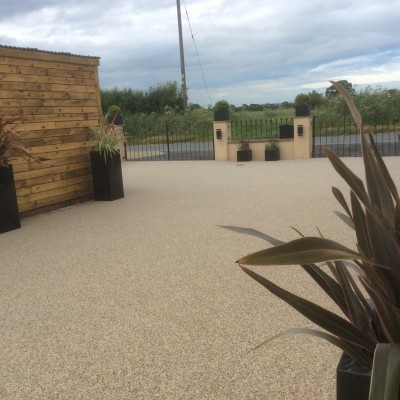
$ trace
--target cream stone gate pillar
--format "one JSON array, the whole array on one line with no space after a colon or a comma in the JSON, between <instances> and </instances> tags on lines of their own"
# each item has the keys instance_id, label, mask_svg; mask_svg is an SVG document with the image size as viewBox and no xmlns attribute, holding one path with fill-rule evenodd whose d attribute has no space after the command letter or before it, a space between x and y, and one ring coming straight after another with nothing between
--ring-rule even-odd
<instances>
[{"instance_id":1,"label":"cream stone gate pillar","mask_svg":"<svg viewBox=\"0 0 400 400\"><path fill-rule=\"evenodd\" d=\"M215 157L215 161L228 161L228 141L231 137L231 123L228 119L228 121L214 121L213 124L214 143Z\"/></svg>"},{"instance_id":2,"label":"cream stone gate pillar","mask_svg":"<svg viewBox=\"0 0 400 400\"><path fill-rule=\"evenodd\" d=\"M312 116L295 116L293 122L294 120L294 159L301 159L312 158L312 136L313 132L312 127Z\"/></svg>"}]
</instances>

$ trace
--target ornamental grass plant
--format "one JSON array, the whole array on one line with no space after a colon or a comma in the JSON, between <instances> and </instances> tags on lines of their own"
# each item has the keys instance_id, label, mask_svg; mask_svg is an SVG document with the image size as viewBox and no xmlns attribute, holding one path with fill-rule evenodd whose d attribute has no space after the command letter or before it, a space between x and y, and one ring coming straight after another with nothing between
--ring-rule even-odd
<instances>
[{"instance_id":1,"label":"ornamental grass plant","mask_svg":"<svg viewBox=\"0 0 400 400\"><path fill-rule=\"evenodd\" d=\"M8 116L0 115L0 168L9 165L9 159L14 156L32 157L30 151L23 146L20 141L20 133L18 133L16 129L17 126L16 121L20 120L18 116Z\"/></svg>"},{"instance_id":2,"label":"ornamental grass plant","mask_svg":"<svg viewBox=\"0 0 400 400\"><path fill-rule=\"evenodd\" d=\"M105 162L108 158L112 158L112 156L118 152L118 145L124 141L124 137L123 132L116 128L114 121L118 114L117 112L113 118L112 122L108 123L109 114L106 114L98 127L90 127L91 133L89 137L90 140L94 141L94 146L93 150L98 152L104 156Z\"/></svg>"}]
</instances>

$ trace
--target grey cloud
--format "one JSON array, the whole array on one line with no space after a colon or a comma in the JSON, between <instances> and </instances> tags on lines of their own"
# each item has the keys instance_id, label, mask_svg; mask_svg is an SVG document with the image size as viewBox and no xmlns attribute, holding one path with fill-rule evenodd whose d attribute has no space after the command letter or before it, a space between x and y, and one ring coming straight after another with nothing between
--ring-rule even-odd
<instances>
[{"instance_id":1,"label":"grey cloud","mask_svg":"<svg viewBox=\"0 0 400 400\"><path fill-rule=\"evenodd\" d=\"M257 102L257 97L265 101L293 100L296 93L317 82L324 82L336 77L357 76L361 83L363 74L370 77L376 70L386 70L396 78L395 69L400 70L398 25L400 0L305 0L299 3L288 0L254 0L250 2L235 0L217 2L206 0L185 0L182 5L186 68L191 101L199 103L208 102L196 53L189 30L183 5L187 6L195 40L210 91L216 96L224 92L232 96L231 102ZM66 0L62 2L54 0L21 0L4 6L9 13L7 21L0 19L0 30L2 23L13 28L2 32L1 43L24 47L37 47L45 50L62 51L101 57L100 76L102 87L127 86L143 89L163 81L180 80L179 53L175 2L170 0L114 0L111 7L109 0ZM28 32L29 39L20 40L13 30L20 30L20 17L30 18L30 15L45 15L50 21L31 20L37 30ZM39 14L44 7L50 7L53 12L49 14ZM389 79L381 73L381 80ZM40 35L44 30L48 36ZM255 101L248 100L251 95Z\"/></svg>"}]
</instances>

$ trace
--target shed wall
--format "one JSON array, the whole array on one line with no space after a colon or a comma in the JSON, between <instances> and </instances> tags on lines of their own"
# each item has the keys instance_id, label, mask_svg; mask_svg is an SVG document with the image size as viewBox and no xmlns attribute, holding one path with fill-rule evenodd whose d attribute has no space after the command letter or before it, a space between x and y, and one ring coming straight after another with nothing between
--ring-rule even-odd
<instances>
[{"instance_id":1,"label":"shed wall","mask_svg":"<svg viewBox=\"0 0 400 400\"><path fill-rule=\"evenodd\" d=\"M33 211L56 206L63 206L93 197L93 191L89 154L92 144L88 139L90 126L97 126L101 117L101 106L98 73L99 57L84 57L67 54L44 52L30 49L4 48L0 47L0 113L4 115L21 115L21 122L16 129L21 132L22 143L37 157L44 157L45 161L38 162L18 157L12 159L18 199L19 211L23 215Z\"/></svg>"}]
</instances>

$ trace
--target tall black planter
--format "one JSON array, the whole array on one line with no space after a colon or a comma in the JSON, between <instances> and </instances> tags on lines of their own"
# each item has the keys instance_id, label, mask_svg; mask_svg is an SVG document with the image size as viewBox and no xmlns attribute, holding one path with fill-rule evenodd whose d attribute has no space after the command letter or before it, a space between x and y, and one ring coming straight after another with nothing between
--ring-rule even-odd
<instances>
[{"instance_id":1,"label":"tall black planter","mask_svg":"<svg viewBox=\"0 0 400 400\"><path fill-rule=\"evenodd\" d=\"M12 165L7 166L9 167L0 167L0 233L7 232L16 229L21 228L18 206Z\"/></svg>"},{"instance_id":2,"label":"tall black planter","mask_svg":"<svg viewBox=\"0 0 400 400\"><path fill-rule=\"evenodd\" d=\"M111 157L107 157L107 160L104 159L104 155L100 155L99 151L91 151L90 154L92 173L95 201L110 201L122 198L124 197L121 162L120 154L116 153Z\"/></svg>"},{"instance_id":3,"label":"tall black planter","mask_svg":"<svg viewBox=\"0 0 400 400\"><path fill-rule=\"evenodd\" d=\"M368 400L371 377L371 370L364 367L359 366L350 356L343 352L337 368L337 400ZM397 398L400 400L400 394Z\"/></svg>"}]
</instances>

